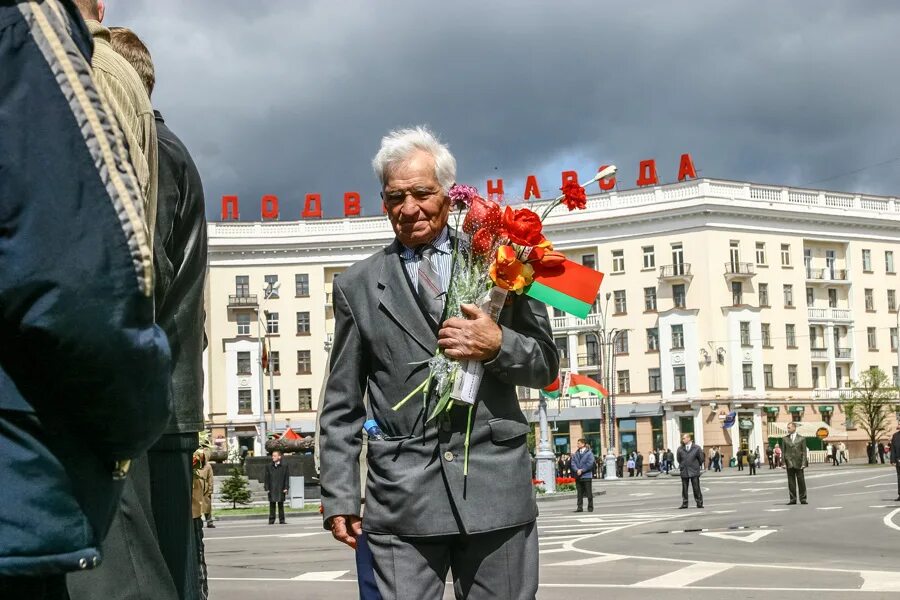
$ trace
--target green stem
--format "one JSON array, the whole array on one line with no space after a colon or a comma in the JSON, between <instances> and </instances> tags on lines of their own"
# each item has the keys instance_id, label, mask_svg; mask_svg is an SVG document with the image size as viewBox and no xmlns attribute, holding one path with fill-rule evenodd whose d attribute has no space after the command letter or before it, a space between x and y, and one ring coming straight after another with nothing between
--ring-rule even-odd
<instances>
[{"instance_id":1,"label":"green stem","mask_svg":"<svg viewBox=\"0 0 900 600\"><path fill-rule=\"evenodd\" d=\"M466 434L464 445L465 450L464 463L464 477L467 477L468 470L469 448L471 428L471 423L474 406L474 404L469 406L468 412Z\"/></svg>"},{"instance_id":2,"label":"green stem","mask_svg":"<svg viewBox=\"0 0 900 600\"><path fill-rule=\"evenodd\" d=\"M395 411L398 410L412 397L417 393L423 390L423 388L427 388L430 380L430 372L429 377L418 386L412 391L403 399L391 408Z\"/></svg>"},{"instance_id":3,"label":"green stem","mask_svg":"<svg viewBox=\"0 0 900 600\"><path fill-rule=\"evenodd\" d=\"M540 220L543 222L553 209L561 203L564 198L564 194L555 199L553 203L548 206L543 213Z\"/></svg>"}]
</instances>

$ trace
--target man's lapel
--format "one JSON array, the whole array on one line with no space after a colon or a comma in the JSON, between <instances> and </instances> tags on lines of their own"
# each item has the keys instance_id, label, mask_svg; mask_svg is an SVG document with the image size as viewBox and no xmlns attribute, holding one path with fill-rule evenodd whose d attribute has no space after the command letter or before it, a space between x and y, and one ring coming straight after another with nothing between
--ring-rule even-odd
<instances>
[{"instance_id":1,"label":"man's lapel","mask_svg":"<svg viewBox=\"0 0 900 600\"><path fill-rule=\"evenodd\" d=\"M437 338L415 298L400 259L400 243L396 240L386 251L385 261L379 281L379 286L381 290L380 304L395 322L430 354L434 353L437 348Z\"/></svg>"}]
</instances>

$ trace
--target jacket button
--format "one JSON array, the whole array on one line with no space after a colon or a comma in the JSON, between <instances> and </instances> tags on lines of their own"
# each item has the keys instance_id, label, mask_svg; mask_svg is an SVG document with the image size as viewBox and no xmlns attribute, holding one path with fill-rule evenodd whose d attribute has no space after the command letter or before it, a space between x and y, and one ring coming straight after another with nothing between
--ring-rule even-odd
<instances>
[{"instance_id":1,"label":"jacket button","mask_svg":"<svg viewBox=\"0 0 900 600\"><path fill-rule=\"evenodd\" d=\"M79 559L78 565L80 569L86 569L88 565L88 562L86 558L83 558Z\"/></svg>"},{"instance_id":2,"label":"jacket button","mask_svg":"<svg viewBox=\"0 0 900 600\"><path fill-rule=\"evenodd\" d=\"M446 451L443 455L444 459L449 462L453 461L454 457L454 454L450 451Z\"/></svg>"},{"instance_id":3,"label":"jacket button","mask_svg":"<svg viewBox=\"0 0 900 600\"><path fill-rule=\"evenodd\" d=\"M99 558L96 556L94 556L92 560L92 565L93 567L97 567L99 563Z\"/></svg>"}]
</instances>

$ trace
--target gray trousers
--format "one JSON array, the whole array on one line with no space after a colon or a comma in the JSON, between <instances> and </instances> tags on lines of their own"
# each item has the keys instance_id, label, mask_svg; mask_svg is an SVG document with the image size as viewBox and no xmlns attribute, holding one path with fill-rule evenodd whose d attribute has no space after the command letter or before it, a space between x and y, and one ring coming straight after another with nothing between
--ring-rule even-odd
<instances>
[{"instance_id":1,"label":"gray trousers","mask_svg":"<svg viewBox=\"0 0 900 600\"><path fill-rule=\"evenodd\" d=\"M455 596L458 600L534 600L538 587L538 540L536 522L521 526L473 535L459 535L428 537L405 537L386 534L367 533L368 543L373 555L377 585L383 600L439 600L443 597L448 570L452 573Z\"/></svg>"},{"instance_id":2,"label":"gray trousers","mask_svg":"<svg viewBox=\"0 0 900 600\"><path fill-rule=\"evenodd\" d=\"M807 501L807 493L804 470L797 468L786 468L787 473L789 490L789 502L797 502L798 489L799 487L799 499L802 503Z\"/></svg>"},{"instance_id":3,"label":"gray trousers","mask_svg":"<svg viewBox=\"0 0 900 600\"><path fill-rule=\"evenodd\" d=\"M147 454L133 460L124 486L118 509L107 536L101 544L102 564L96 569L68 574L66 579L71 600L178 600L178 594L170 572L161 552L156 537L156 528L151 505L150 470Z\"/></svg>"}]
</instances>

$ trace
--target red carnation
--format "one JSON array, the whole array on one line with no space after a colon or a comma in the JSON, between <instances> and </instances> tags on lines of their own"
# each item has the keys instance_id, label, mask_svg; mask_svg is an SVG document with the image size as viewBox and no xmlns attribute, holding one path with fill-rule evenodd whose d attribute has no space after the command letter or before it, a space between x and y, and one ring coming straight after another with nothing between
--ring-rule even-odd
<instances>
[{"instance_id":1,"label":"red carnation","mask_svg":"<svg viewBox=\"0 0 900 600\"><path fill-rule=\"evenodd\" d=\"M562 201L568 208L571 211L577 208L582 209L586 209L586 196L585 189L575 181L569 180L561 188L564 197Z\"/></svg>"},{"instance_id":2,"label":"red carnation","mask_svg":"<svg viewBox=\"0 0 900 600\"><path fill-rule=\"evenodd\" d=\"M541 243L544 239L542 232L542 224L538 215L532 211L526 208L514 210L507 206L503 216L503 225L506 235L510 242L522 246L527 246L532 247Z\"/></svg>"},{"instance_id":3,"label":"red carnation","mask_svg":"<svg viewBox=\"0 0 900 600\"><path fill-rule=\"evenodd\" d=\"M463 224L463 231L471 236L480 229L485 228L495 234L499 233L501 217L500 205L493 201L483 199L479 196L476 196L472 199L471 204Z\"/></svg>"}]
</instances>

